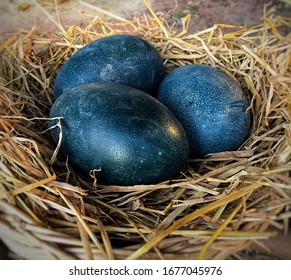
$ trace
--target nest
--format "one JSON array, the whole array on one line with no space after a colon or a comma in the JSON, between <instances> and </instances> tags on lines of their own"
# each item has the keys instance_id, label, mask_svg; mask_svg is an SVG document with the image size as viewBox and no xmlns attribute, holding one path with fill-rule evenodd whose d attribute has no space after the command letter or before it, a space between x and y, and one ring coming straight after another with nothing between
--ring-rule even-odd
<instances>
[{"instance_id":1,"label":"nest","mask_svg":"<svg viewBox=\"0 0 291 280\"><path fill-rule=\"evenodd\" d=\"M110 21L97 17L85 27L73 26L68 29L45 34L35 29L16 33L1 45L0 118L0 226L1 238L11 253L11 257L29 259L219 259L240 258L240 252L248 250L254 242L260 245L262 240L274 235L278 230L287 232L291 210L291 123L291 88L291 39L288 33L291 23L290 18L276 16L274 10L266 11L262 24L250 27L218 25L189 35L188 28L190 20L189 15L182 19L182 27L180 31L167 23L168 14L155 14L149 5L151 15L138 15L130 21L118 18ZM243 89L248 92L253 119L251 134L239 150L213 154L201 159L189 159L187 170L177 179L154 185L114 186L101 185L94 177L80 175L70 167L65 159L60 157L52 142L48 125L48 114L53 101L53 81L60 67L73 53L86 44L101 37L121 33L132 34L148 40L158 49L164 59L167 73L179 66L194 63L206 64L221 69L238 81ZM276 230L270 231L270 225Z\"/></svg>"}]
</instances>

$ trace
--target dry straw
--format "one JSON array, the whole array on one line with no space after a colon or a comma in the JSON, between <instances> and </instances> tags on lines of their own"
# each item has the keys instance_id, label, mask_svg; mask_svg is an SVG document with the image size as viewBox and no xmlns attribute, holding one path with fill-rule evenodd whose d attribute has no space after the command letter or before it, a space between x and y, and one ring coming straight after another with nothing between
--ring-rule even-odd
<instances>
[{"instance_id":1,"label":"dry straw","mask_svg":"<svg viewBox=\"0 0 291 280\"><path fill-rule=\"evenodd\" d=\"M130 21L121 19L104 20L98 16L85 27L75 26L52 33L42 33L35 29L26 32L19 31L1 45L0 118L1 129L0 134L0 225L1 239L9 247L12 257L34 259L214 259L239 258L240 252L249 248L253 243L264 246L260 241L276 234L268 230L269 226L287 232L291 211L291 126L290 122L291 106L290 90L291 78L291 57L290 18L276 16L273 9L265 10L262 24L250 27L217 25L193 34L188 33L190 15L182 19L182 32L167 24L167 14L155 14L147 0L150 15L137 17ZM168 72L178 66L193 63L207 64L221 69L237 80L248 93L250 100L250 109L254 115L251 135L238 151L213 154L204 159L190 159L188 169L176 180L155 185L142 185L125 187L100 185L93 176L84 177L73 171L64 159L60 158L52 143L48 129L48 113L53 101L53 80L60 66L75 52L84 45L99 38L118 33L130 33L144 38L153 44L162 55Z\"/></svg>"}]
</instances>

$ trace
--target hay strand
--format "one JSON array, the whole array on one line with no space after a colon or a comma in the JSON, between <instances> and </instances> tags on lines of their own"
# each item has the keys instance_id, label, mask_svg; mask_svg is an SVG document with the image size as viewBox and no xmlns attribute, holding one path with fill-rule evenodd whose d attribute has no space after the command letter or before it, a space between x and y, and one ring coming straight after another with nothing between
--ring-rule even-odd
<instances>
[{"instance_id":1,"label":"hay strand","mask_svg":"<svg viewBox=\"0 0 291 280\"><path fill-rule=\"evenodd\" d=\"M159 242L166 237L171 234L171 232L178 229L186 224L191 222L201 216L225 204L233 201L245 195L261 186L262 184L258 183L251 186L246 187L233 193L228 195L221 199L211 203L182 218L167 228L167 229L156 236L149 242L144 245L127 259L136 259L149 250ZM232 215L229 216L232 217Z\"/></svg>"}]
</instances>

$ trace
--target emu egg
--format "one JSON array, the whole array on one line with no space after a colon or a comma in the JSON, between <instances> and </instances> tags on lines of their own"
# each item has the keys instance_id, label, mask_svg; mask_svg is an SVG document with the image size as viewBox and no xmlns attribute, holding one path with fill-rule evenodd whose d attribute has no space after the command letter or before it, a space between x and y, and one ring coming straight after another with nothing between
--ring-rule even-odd
<instances>
[{"instance_id":1,"label":"emu egg","mask_svg":"<svg viewBox=\"0 0 291 280\"><path fill-rule=\"evenodd\" d=\"M52 134L53 139L56 144L62 134L60 150L63 155L67 156L70 164L80 171L87 174L93 169L102 171L96 172L97 177L105 184L131 185L156 183L176 177L184 167L188 158L189 146L186 134L183 128L172 112L153 97L139 90L123 85L111 83L93 83L82 85L67 91L56 100L51 109L50 118L61 117L61 134L58 126L52 127L56 124L56 120L51 120Z\"/></svg>"},{"instance_id":2,"label":"emu egg","mask_svg":"<svg viewBox=\"0 0 291 280\"><path fill-rule=\"evenodd\" d=\"M69 58L61 68L55 80L54 87L54 93L57 98L66 90L73 88L81 84L103 82L110 82L124 84L139 89L152 95L155 94L158 87L163 77L164 71L163 61L157 50L148 42L136 36L130 35L114 35L105 37L92 42L82 48Z\"/></svg>"},{"instance_id":3,"label":"emu egg","mask_svg":"<svg viewBox=\"0 0 291 280\"><path fill-rule=\"evenodd\" d=\"M242 144L248 135L250 130L251 117L250 112L247 111L248 103L246 96L237 82L222 71L210 66L195 64L178 67L165 77L160 86L157 95L157 99L169 108L175 115L183 126L189 139L190 149L190 156L197 157L202 157L210 153L220 152L232 150L237 150Z\"/></svg>"}]
</instances>

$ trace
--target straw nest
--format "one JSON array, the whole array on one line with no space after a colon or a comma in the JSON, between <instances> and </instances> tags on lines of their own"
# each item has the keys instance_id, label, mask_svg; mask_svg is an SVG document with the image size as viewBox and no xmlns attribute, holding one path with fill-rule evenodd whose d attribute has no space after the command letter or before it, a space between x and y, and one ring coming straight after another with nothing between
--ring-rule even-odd
<instances>
[{"instance_id":1,"label":"straw nest","mask_svg":"<svg viewBox=\"0 0 291 280\"><path fill-rule=\"evenodd\" d=\"M60 25L60 31L47 34L33 29L28 32L18 32L1 45L1 59L0 104L1 108L0 155L0 226L1 238L8 247L15 258L38 259L214 259L239 258L239 252L248 249L253 242L262 245L261 240L274 236L274 232L268 230L269 226L287 232L291 209L291 126L290 122L291 106L290 86L291 82L291 39L288 35L291 19L276 16L273 10L265 11L265 17L260 25L249 27L217 25L190 35L188 31L190 16L183 17L181 33L167 23L167 14L155 14L149 6L152 15L136 17L130 21L121 19L106 21L98 17L85 27L73 26L65 31ZM61 65L75 52L84 45L96 39L116 33L130 33L141 37L152 43L162 55L168 72L178 66L193 63L207 64L222 69L239 82L249 95L253 120L251 135L238 151L212 154L204 159L190 159L187 170L176 180L155 185L119 186L102 186L92 176L85 177L72 170L65 160L60 157L52 143L48 123L48 113L53 101L53 80Z\"/></svg>"}]
</instances>

